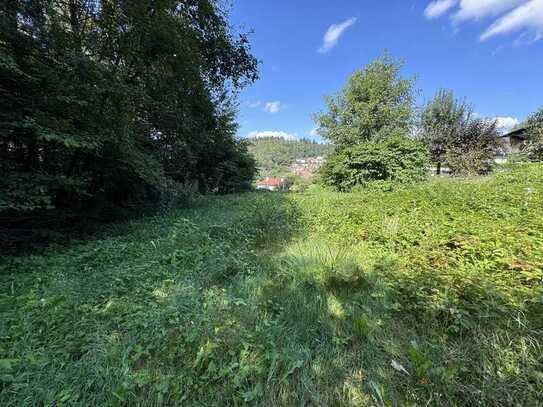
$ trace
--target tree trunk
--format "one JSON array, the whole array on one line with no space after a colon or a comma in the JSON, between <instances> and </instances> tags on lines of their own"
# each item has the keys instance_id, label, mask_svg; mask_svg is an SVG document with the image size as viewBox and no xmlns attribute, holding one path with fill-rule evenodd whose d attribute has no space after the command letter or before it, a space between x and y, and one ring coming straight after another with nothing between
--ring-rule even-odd
<instances>
[{"instance_id":1,"label":"tree trunk","mask_svg":"<svg viewBox=\"0 0 543 407\"><path fill-rule=\"evenodd\" d=\"M436 171L436 175L440 175L441 173L441 162L438 162L437 165Z\"/></svg>"}]
</instances>

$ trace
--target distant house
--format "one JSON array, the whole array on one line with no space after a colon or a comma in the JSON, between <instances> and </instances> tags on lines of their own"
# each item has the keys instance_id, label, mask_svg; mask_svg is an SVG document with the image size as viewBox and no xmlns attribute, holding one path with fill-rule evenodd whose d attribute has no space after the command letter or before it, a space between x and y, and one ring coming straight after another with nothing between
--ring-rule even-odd
<instances>
[{"instance_id":1,"label":"distant house","mask_svg":"<svg viewBox=\"0 0 543 407\"><path fill-rule=\"evenodd\" d=\"M315 157L311 157L304 159L297 159L296 162L289 167L290 171L299 176L303 178L309 178L313 176L326 162L326 158L322 156Z\"/></svg>"},{"instance_id":2,"label":"distant house","mask_svg":"<svg viewBox=\"0 0 543 407\"><path fill-rule=\"evenodd\" d=\"M528 137L528 131L526 126L520 126L517 127L508 133L503 134L501 137L503 148L503 155L505 156L518 153L522 150Z\"/></svg>"},{"instance_id":3,"label":"distant house","mask_svg":"<svg viewBox=\"0 0 543 407\"><path fill-rule=\"evenodd\" d=\"M288 183L286 179L283 178L267 177L263 179L258 181L257 180L256 190L265 190L274 192L277 191L284 191L288 190Z\"/></svg>"}]
</instances>

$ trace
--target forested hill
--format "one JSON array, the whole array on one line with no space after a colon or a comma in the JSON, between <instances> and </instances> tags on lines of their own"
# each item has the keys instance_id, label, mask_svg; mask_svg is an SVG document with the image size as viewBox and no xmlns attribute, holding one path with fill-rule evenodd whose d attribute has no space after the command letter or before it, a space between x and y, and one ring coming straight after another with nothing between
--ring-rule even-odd
<instances>
[{"instance_id":1,"label":"forested hill","mask_svg":"<svg viewBox=\"0 0 543 407\"><path fill-rule=\"evenodd\" d=\"M270 175L283 175L288 172L288 166L293 163L298 159L320 156L328 156L333 150L333 146L329 144L324 144L305 139L293 140L286 140L282 138L270 137L266 138L250 139L249 146L249 150L255 158L261 175L269 176Z\"/></svg>"}]
</instances>

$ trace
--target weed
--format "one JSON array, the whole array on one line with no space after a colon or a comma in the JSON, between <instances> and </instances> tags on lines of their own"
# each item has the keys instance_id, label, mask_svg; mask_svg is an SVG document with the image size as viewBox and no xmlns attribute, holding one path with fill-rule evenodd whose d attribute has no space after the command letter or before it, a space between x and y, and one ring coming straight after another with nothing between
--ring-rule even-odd
<instances>
[{"instance_id":1,"label":"weed","mask_svg":"<svg viewBox=\"0 0 543 407\"><path fill-rule=\"evenodd\" d=\"M30 405L301 405L539 405L543 397L543 183L543 165L516 165L489 177L470 180L439 180L390 192L368 191L346 194L309 189L303 194L246 194L198 198L198 205L104 230L99 239L49 248L39 255L0 257L0 404L7 406Z\"/></svg>"}]
</instances>

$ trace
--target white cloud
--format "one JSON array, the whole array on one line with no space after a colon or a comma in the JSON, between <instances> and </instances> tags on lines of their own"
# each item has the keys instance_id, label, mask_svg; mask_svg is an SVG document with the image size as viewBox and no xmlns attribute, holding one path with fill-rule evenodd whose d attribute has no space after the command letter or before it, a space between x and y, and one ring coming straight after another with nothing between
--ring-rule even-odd
<instances>
[{"instance_id":1,"label":"white cloud","mask_svg":"<svg viewBox=\"0 0 543 407\"><path fill-rule=\"evenodd\" d=\"M520 124L520 122L517 118L509 117L495 117L494 120L496 120L498 129L501 133L506 133L510 131L516 126Z\"/></svg>"},{"instance_id":2,"label":"white cloud","mask_svg":"<svg viewBox=\"0 0 543 407\"><path fill-rule=\"evenodd\" d=\"M249 133L248 138L271 138L269 137L277 138L281 138L285 140L290 140L288 141L297 140L299 136L295 133L293 134L282 131L253 131Z\"/></svg>"},{"instance_id":3,"label":"white cloud","mask_svg":"<svg viewBox=\"0 0 543 407\"><path fill-rule=\"evenodd\" d=\"M273 114L278 112L284 108L284 107L280 101L275 101L271 102L267 102L264 107L264 111L268 112Z\"/></svg>"},{"instance_id":4,"label":"white cloud","mask_svg":"<svg viewBox=\"0 0 543 407\"><path fill-rule=\"evenodd\" d=\"M490 18L495 20L479 37L480 41L484 41L495 36L521 31L522 42L517 39L517 43L530 43L543 38L543 0L435 0L430 2L425 10L425 15L428 19L437 17L455 9L451 14L451 18L456 27L462 22L477 21ZM523 38L534 38L527 41Z\"/></svg>"},{"instance_id":5,"label":"white cloud","mask_svg":"<svg viewBox=\"0 0 543 407\"><path fill-rule=\"evenodd\" d=\"M543 0L530 0L529 2L514 9L495 22L480 36L480 40L484 41L492 37L518 31L529 28L533 29L535 33L534 39L539 39L543 38Z\"/></svg>"},{"instance_id":6,"label":"white cloud","mask_svg":"<svg viewBox=\"0 0 543 407\"><path fill-rule=\"evenodd\" d=\"M454 6L456 5L458 0L435 0L430 3L426 8L424 12L425 16L430 19L436 18L444 14L448 11Z\"/></svg>"},{"instance_id":7,"label":"white cloud","mask_svg":"<svg viewBox=\"0 0 543 407\"><path fill-rule=\"evenodd\" d=\"M457 22L472 20L479 20L488 17L494 17L499 15L504 12L508 11L526 1L527 0L461 0L459 9L452 18Z\"/></svg>"},{"instance_id":8,"label":"white cloud","mask_svg":"<svg viewBox=\"0 0 543 407\"><path fill-rule=\"evenodd\" d=\"M338 42L343 33L350 27L356 23L357 19L355 18L351 18L341 23L331 25L328 29L324 36L322 45L318 50L318 52L323 54L328 52L337 45Z\"/></svg>"}]
</instances>

